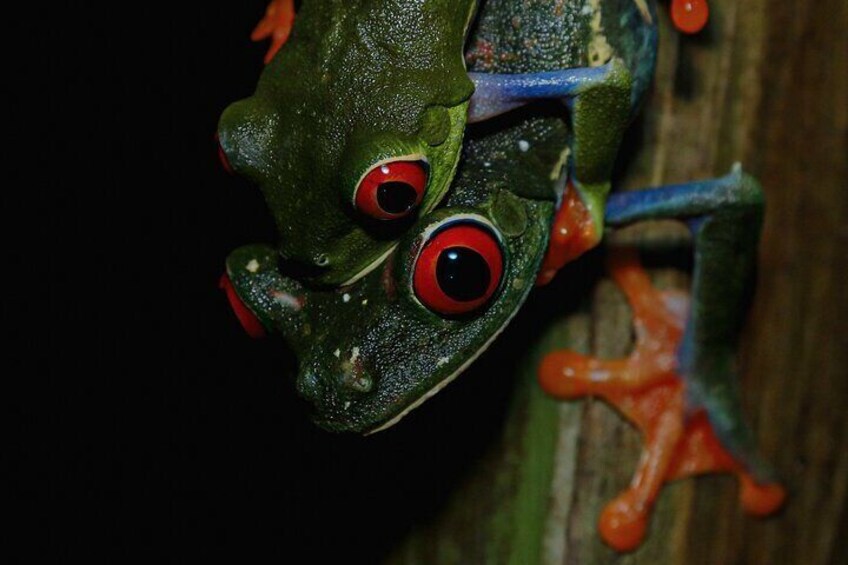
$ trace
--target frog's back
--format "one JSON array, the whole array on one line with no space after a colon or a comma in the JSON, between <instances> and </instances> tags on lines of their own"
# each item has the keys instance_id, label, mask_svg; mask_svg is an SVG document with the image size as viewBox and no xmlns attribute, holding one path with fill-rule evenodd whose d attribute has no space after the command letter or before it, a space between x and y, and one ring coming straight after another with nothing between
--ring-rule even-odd
<instances>
[{"instance_id":1,"label":"frog's back","mask_svg":"<svg viewBox=\"0 0 848 565\"><path fill-rule=\"evenodd\" d=\"M530 2L517 2L513 0L482 0L476 24L471 34L466 54L469 70L478 72L523 73L602 65L614 56L623 59L633 77L633 106L637 107L654 74L657 43L656 9L655 0L537 0Z\"/></svg>"}]
</instances>

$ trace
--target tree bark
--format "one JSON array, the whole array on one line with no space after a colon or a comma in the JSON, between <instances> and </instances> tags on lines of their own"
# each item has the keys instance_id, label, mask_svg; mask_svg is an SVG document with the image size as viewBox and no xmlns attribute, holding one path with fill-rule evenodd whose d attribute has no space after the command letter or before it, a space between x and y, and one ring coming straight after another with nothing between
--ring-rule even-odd
<instances>
[{"instance_id":1,"label":"tree bark","mask_svg":"<svg viewBox=\"0 0 848 565\"><path fill-rule=\"evenodd\" d=\"M729 475L681 481L664 489L651 522L649 537L640 549L623 557L603 545L595 526L603 505L628 485L641 448L638 434L602 402L557 403L543 396L535 385L535 368L544 352L566 347L609 357L626 354L633 336L628 306L612 283L590 274L600 272L597 252L563 273L551 287L537 291L530 309L562 309L560 318L541 323L526 315L516 321L541 334L539 344L523 363L502 435L450 497L442 512L421 525L398 546L388 561L402 563L847 563L848 554L843 543L848 526L848 307L840 269L846 262L848 195L848 4L843 0L804 2L711 0L711 25L700 37L682 37L671 31L664 12L658 72L650 100L628 137L622 164L621 187L634 188L723 175L737 161L761 180L768 200L756 289L739 357L746 416L755 429L762 452L784 479L791 496L783 513L763 521L743 515L737 500L738 487ZM638 228L639 238L680 234L668 223ZM686 276L664 268L655 275L660 284L680 286ZM592 304L580 309L570 297L588 289Z\"/></svg>"}]
</instances>

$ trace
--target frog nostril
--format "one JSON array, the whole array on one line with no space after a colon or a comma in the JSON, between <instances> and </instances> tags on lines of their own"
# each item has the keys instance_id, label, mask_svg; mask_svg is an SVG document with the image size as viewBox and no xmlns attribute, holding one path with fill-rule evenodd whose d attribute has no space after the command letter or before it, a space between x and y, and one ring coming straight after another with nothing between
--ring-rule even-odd
<instances>
[{"instance_id":1,"label":"frog nostril","mask_svg":"<svg viewBox=\"0 0 848 565\"><path fill-rule=\"evenodd\" d=\"M316 262L303 261L287 257L280 255L278 261L278 269L281 275L298 280L314 278L320 276L323 272L326 265L322 266L317 265Z\"/></svg>"}]
</instances>

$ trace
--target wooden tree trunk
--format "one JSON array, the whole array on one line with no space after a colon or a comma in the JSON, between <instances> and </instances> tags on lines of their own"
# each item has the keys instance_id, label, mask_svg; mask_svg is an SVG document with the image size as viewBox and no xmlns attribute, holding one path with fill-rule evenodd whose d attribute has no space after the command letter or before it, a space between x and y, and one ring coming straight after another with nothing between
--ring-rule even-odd
<instances>
[{"instance_id":1,"label":"wooden tree trunk","mask_svg":"<svg viewBox=\"0 0 848 565\"><path fill-rule=\"evenodd\" d=\"M780 2L772 0L711 0L712 22L707 33L692 39L673 34L664 20L659 67L653 94L629 138L622 186L632 188L722 175L738 160L762 181L768 201L756 292L740 355L746 415L755 428L762 451L786 481L791 496L783 514L763 521L745 516L738 505L736 483L726 475L682 481L665 489L654 514L648 540L634 553L621 557L601 543L595 524L603 505L628 485L641 445L636 432L601 402L558 403L544 397L535 384L535 367L544 351L567 347L610 357L626 354L632 335L628 307L609 280L592 281L591 306L546 325L537 350L524 363L502 437L459 487L442 513L421 526L396 548L391 563L797 563L848 563L846 494L848 478L848 310L842 282L848 242L848 3L842 0ZM557 282L534 297L537 308L554 308L570 288L568 282ZM640 237L680 233L665 224L642 228ZM661 284L679 283L686 277L666 269L656 275ZM597 270L597 253L573 268ZM523 317L531 332L542 326Z\"/></svg>"}]
</instances>

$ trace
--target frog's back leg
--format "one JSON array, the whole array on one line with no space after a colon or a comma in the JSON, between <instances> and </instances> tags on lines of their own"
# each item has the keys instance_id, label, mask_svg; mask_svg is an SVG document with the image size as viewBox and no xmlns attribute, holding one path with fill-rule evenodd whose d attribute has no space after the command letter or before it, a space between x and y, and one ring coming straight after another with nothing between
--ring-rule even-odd
<instances>
[{"instance_id":1,"label":"frog's back leg","mask_svg":"<svg viewBox=\"0 0 848 565\"><path fill-rule=\"evenodd\" d=\"M611 226L619 226L646 219L677 218L687 222L694 239L695 256L692 292L693 304L677 357L680 371L687 379L688 402L692 407L705 409L721 441L762 481L773 479L773 473L756 457L752 433L740 418L739 397L734 371L734 360L746 292L751 283L764 207L762 190L754 178L743 173L737 164L731 173L718 179L616 194L611 197L607 209L607 223Z\"/></svg>"},{"instance_id":2,"label":"frog's back leg","mask_svg":"<svg viewBox=\"0 0 848 565\"><path fill-rule=\"evenodd\" d=\"M630 488L608 505L601 519L601 531L609 544L623 551L635 548L644 536L648 514L664 482L698 473L711 472L734 472L742 483L741 500L746 510L755 515L769 514L780 507L786 494L769 467L758 457L751 431L742 418L736 376L733 365L745 292L750 279L762 217L763 203L759 185L737 167L729 176L713 180L613 195L607 207L607 221L612 227L653 218L679 218L687 222L694 236L695 266L691 305L672 300L653 289L634 256L619 257L612 264L612 272L633 307L638 340L633 354L625 360L603 361L568 352L556 352L544 360L539 378L546 391L565 399L595 393L615 406L642 430L647 447Z\"/></svg>"}]
</instances>

